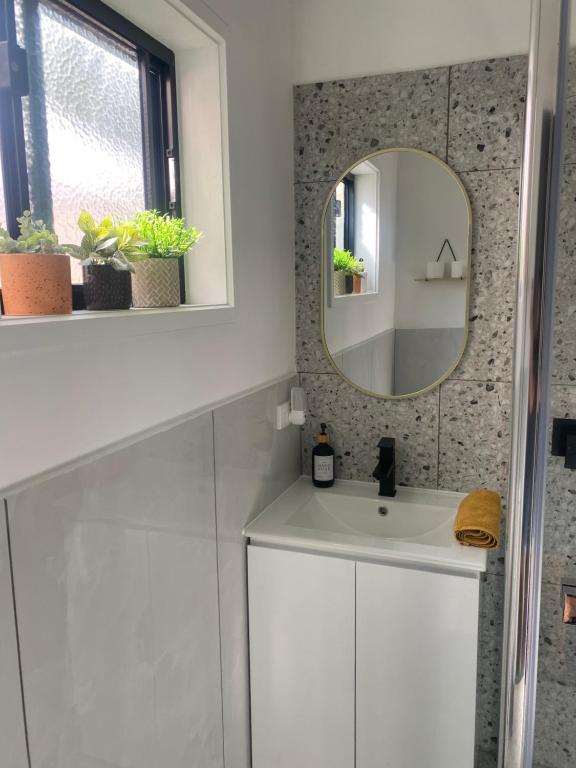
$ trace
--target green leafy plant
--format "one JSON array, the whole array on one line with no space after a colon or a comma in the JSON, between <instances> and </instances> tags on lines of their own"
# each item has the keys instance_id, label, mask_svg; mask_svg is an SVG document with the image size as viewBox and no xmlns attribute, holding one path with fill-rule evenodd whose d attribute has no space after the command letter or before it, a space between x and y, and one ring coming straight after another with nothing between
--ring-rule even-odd
<instances>
[{"instance_id":1,"label":"green leafy plant","mask_svg":"<svg viewBox=\"0 0 576 768\"><path fill-rule=\"evenodd\" d=\"M345 272L349 271L350 265L353 259L352 253L348 250L344 250L335 248L333 254L333 266L335 271L343 271Z\"/></svg>"},{"instance_id":2,"label":"green leafy plant","mask_svg":"<svg viewBox=\"0 0 576 768\"><path fill-rule=\"evenodd\" d=\"M351 267L351 271L354 276L364 277L364 273L365 267L363 260L354 258Z\"/></svg>"},{"instance_id":3,"label":"green leafy plant","mask_svg":"<svg viewBox=\"0 0 576 768\"><path fill-rule=\"evenodd\" d=\"M31 254L35 253L50 254L65 252L65 247L58 245L58 239L55 233L40 219L34 220L30 211L24 211L22 216L17 218L20 234L17 239L13 239L5 229L0 228L0 252L7 253L22 253Z\"/></svg>"},{"instance_id":4,"label":"green leafy plant","mask_svg":"<svg viewBox=\"0 0 576 768\"><path fill-rule=\"evenodd\" d=\"M186 227L183 219L173 217L169 214L162 214L156 210L148 210L137 213L133 219L141 238L145 243L142 248L150 258L177 258L186 254L201 239L202 233L194 227Z\"/></svg>"},{"instance_id":5,"label":"green leafy plant","mask_svg":"<svg viewBox=\"0 0 576 768\"><path fill-rule=\"evenodd\" d=\"M133 262L148 258L148 254L144 250L145 243L141 238L136 224L130 221L117 223L109 216L105 217L97 224L89 212L82 210L78 220L78 225L83 234L80 246L66 246L67 251L80 260L82 266L95 265L109 265L117 270L134 272Z\"/></svg>"},{"instance_id":6,"label":"green leafy plant","mask_svg":"<svg viewBox=\"0 0 576 768\"><path fill-rule=\"evenodd\" d=\"M361 261L356 259L350 251L335 248L333 254L333 266L335 271L342 271L347 274L356 275L361 275L364 271L364 263Z\"/></svg>"}]
</instances>

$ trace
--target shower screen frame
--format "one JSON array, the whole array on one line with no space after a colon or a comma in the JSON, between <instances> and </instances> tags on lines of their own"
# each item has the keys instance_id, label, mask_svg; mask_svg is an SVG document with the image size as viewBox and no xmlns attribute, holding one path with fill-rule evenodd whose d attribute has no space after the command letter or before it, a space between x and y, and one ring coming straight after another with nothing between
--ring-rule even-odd
<instances>
[{"instance_id":1,"label":"shower screen frame","mask_svg":"<svg viewBox=\"0 0 576 768\"><path fill-rule=\"evenodd\" d=\"M514 359L511 463L506 564L506 584L503 649L502 698L500 721L499 768L532 768L536 698L542 564L545 477L547 452L551 357L561 169L563 150L565 95L569 42L570 0L533 0L532 5L525 135L521 176L517 289Z\"/></svg>"}]
</instances>

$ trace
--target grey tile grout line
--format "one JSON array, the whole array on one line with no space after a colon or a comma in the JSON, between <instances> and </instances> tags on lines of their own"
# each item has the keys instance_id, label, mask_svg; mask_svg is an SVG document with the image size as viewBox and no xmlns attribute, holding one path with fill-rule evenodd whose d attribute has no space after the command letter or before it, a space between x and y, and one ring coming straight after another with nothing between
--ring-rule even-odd
<instances>
[{"instance_id":1,"label":"grey tile grout line","mask_svg":"<svg viewBox=\"0 0 576 768\"><path fill-rule=\"evenodd\" d=\"M519 173L521 169L520 166L508 166L502 167L489 168L463 168L451 167L454 172L461 175L467 174L484 173L501 173L514 171ZM314 179L296 179L293 183L295 188L302 185L327 184L335 184L338 180L338 178L316 178ZM563 164L563 167L576 167L576 162L574 163L567 163Z\"/></svg>"},{"instance_id":2,"label":"grey tile grout line","mask_svg":"<svg viewBox=\"0 0 576 768\"><path fill-rule=\"evenodd\" d=\"M465 168L461 169L455 167L451 169L456 173L462 175L466 174L483 173L501 173L506 172L515 171L519 173L521 169L520 166L506 166L502 167L498 167L490 168Z\"/></svg>"},{"instance_id":3,"label":"grey tile grout line","mask_svg":"<svg viewBox=\"0 0 576 768\"><path fill-rule=\"evenodd\" d=\"M441 384L441 386L449 382L470 383L492 384L499 385L511 385L512 381L508 380L476 379L448 377ZM325 372L327 371L312 371L302 370L298 372L299 376L332 376L342 378L340 374L335 371ZM552 384L552 386L563 387L576 387L576 384L571 385L563 384ZM434 392L434 390L430 390L427 394ZM404 399L410 399L409 395ZM396 401L389 400L389 402L394 402ZM413 399L417 396L416 394Z\"/></svg>"},{"instance_id":4,"label":"grey tile grout line","mask_svg":"<svg viewBox=\"0 0 576 768\"><path fill-rule=\"evenodd\" d=\"M218 499L216 469L216 446L215 423L215 413L213 409L210 413L211 417L212 435L213 478L214 498L215 545L216 567L217 594L218 606L218 624L219 646L220 668L221 710L222 736L222 762L223 768L226 768L226 755L224 725L224 696L223 673L223 658L222 635L221 610L221 594L219 564L218 512Z\"/></svg>"},{"instance_id":5,"label":"grey tile grout line","mask_svg":"<svg viewBox=\"0 0 576 768\"><path fill-rule=\"evenodd\" d=\"M472 379L466 378L466 379L455 377L447 377L442 384L449 382L472 383L507 385L512 386L512 380L506 380L484 379Z\"/></svg>"},{"instance_id":6,"label":"grey tile grout line","mask_svg":"<svg viewBox=\"0 0 576 768\"><path fill-rule=\"evenodd\" d=\"M304 440L304 429L302 426L299 430L299 455L300 475L304 475L304 464L303 460ZM297 373L297 383L299 387L303 388L302 375L299 370Z\"/></svg>"},{"instance_id":7,"label":"grey tile grout line","mask_svg":"<svg viewBox=\"0 0 576 768\"><path fill-rule=\"evenodd\" d=\"M442 393L444 382L442 382L438 388L438 416L437 439L437 481L436 486L437 490L440 489L440 463L441 461L440 456L441 452L440 448L441 430L441 405Z\"/></svg>"},{"instance_id":8,"label":"grey tile grout line","mask_svg":"<svg viewBox=\"0 0 576 768\"><path fill-rule=\"evenodd\" d=\"M447 113L446 136L446 140L445 161L448 166L449 162L450 133L450 117L451 95L452 66L448 66L447 83Z\"/></svg>"},{"instance_id":9,"label":"grey tile grout line","mask_svg":"<svg viewBox=\"0 0 576 768\"><path fill-rule=\"evenodd\" d=\"M23 722L26 752L28 768L32 767L30 748L24 689L22 663L19 626L17 613L15 589L12 548L8 511L8 504L6 499L3 499L9 563L12 599L15 629L18 666Z\"/></svg>"},{"instance_id":10,"label":"grey tile grout line","mask_svg":"<svg viewBox=\"0 0 576 768\"><path fill-rule=\"evenodd\" d=\"M358 687L357 680L357 655L358 657L357 640L358 633L357 624L357 614L358 594L357 579L358 562L354 562L354 567L354 649L354 768L357 768L357 698L358 700L357 691Z\"/></svg>"},{"instance_id":11,"label":"grey tile grout line","mask_svg":"<svg viewBox=\"0 0 576 768\"><path fill-rule=\"evenodd\" d=\"M146 583L146 601L145 620L151 641L151 646L155 655L156 650L156 644L154 641L154 632L155 618L153 609L152 568L152 558L150 544L150 532L148 531L144 535L147 566L145 579ZM150 698L152 702L154 738L157 743L159 733L158 714L158 684L157 675L152 676L152 694Z\"/></svg>"},{"instance_id":12,"label":"grey tile grout line","mask_svg":"<svg viewBox=\"0 0 576 768\"><path fill-rule=\"evenodd\" d=\"M329 179L309 180L294 180L294 187L308 184L330 184L335 185L339 178L327 178Z\"/></svg>"},{"instance_id":13,"label":"grey tile grout line","mask_svg":"<svg viewBox=\"0 0 576 768\"><path fill-rule=\"evenodd\" d=\"M248 765L252 767L252 715L251 674L250 639L250 621L249 598L248 559L248 546L247 541L245 538L243 542L245 557L244 561L246 565L243 577L246 599L246 632L247 654L247 698L248 704L247 709L248 731Z\"/></svg>"},{"instance_id":14,"label":"grey tile grout line","mask_svg":"<svg viewBox=\"0 0 576 768\"><path fill-rule=\"evenodd\" d=\"M576 382L567 384L565 383L557 383L551 382L552 387L568 389L576 389Z\"/></svg>"},{"instance_id":15,"label":"grey tile grout line","mask_svg":"<svg viewBox=\"0 0 576 768\"><path fill-rule=\"evenodd\" d=\"M557 587L561 588L562 586L562 581L557 581L553 579L549 578L547 578L543 576L541 580L541 585L544 585Z\"/></svg>"}]
</instances>

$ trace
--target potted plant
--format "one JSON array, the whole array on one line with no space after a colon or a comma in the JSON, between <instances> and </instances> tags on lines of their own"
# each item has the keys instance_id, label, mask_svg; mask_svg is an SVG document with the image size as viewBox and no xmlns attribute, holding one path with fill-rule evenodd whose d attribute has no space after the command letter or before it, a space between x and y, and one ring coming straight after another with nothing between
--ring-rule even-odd
<instances>
[{"instance_id":1,"label":"potted plant","mask_svg":"<svg viewBox=\"0 0 576 768\"><path fill-rule=\"evenodd\" d=\"M18 220L20 234L16 240L12 239L6 230L0 228L0 273L5 314L9 316L18 316L68 314L72 313L72 296L70 260L65 248L58 245L57 235L39 219L34 220L29 210L24 212Z\"/></svg>"},{"instance_id":2,"label":"potted plant","mask_svg":"<svg viewBox=\"0 0 576 768\"><path fill-rule=\"evenodd\" d=\"M148 258L142 249L143 245L134 222L117 223L110 217L105 217L98 225L90 213L84 210L80 214L78 225L83 234L80 246L69 246L73 255L80 259L83 267L84 296L87 309L92 311L129 309L132 304L131 274L134 270L133 262Z\"/></svg>"},{"instance_id":3,"label":"potted plant","mask_svg":"<svg viewBox=\"0 0 576 768\"><path fill-rule=\"evenodd\" d=\"M355 260L355 262L352 268L353 278L353 293L358 294L362 293L363 287L363 280L365 279L366 275L364 263L362 259Z\"/></svg>"},{"instance_id":4,"label":"potted plant","mask_svg":"<svg viewBox=\"0 0 576 768\"><path fill-rule=\"evenodd\" d=\"M334 296L340 296L353 291L348 291L350 281L351 273L351 266L353 259L352 253L348 250L335 248L333 252L334 286Z\"/></svg>"},{"instance_id":5,"label":"potted plant","mask_svg":"<svg viewBox=\"0 0 576 768\"><path fill-rule=\"evenodd\" d=\"M357 260L349 250L344 250L335 248L333 254L334 282L334 295L337 296L346 294L361 293L362 287L361 281L364 275L364 264L362 260Z\"/></svg>"},{"instance_id":6,"label":"potted plant","mask_svg":"<svg viewBox=\"0 0 576 768\"><path fill-rule=\"evenodd\" d=\"M134 219L140 237L144 243L142 247L148 258L135 264L135 270L132 276L133 306L142 308L165 307L173 307L180 305L180 289L179 260L202 238L202 233L194 227L186 227L183 219L174 217L169 214L162 214L156 210L150 210L137 213Z\"/></svg>"}]
</instances>

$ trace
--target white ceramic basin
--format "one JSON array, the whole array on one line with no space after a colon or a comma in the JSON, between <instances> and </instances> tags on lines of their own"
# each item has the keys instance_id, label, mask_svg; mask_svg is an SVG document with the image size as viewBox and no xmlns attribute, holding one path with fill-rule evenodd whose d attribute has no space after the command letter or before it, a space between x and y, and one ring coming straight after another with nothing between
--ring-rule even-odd
<instances>
[{"instance_id":1,"label":"white ceramic basin","mask_svg":"<svg viewBox=\"0 0 576 768\"><path fill-rule=\"evenodd\" d=\"M246 527L244 533L253 543L314 550L354 557L390 561L400 561L475 572L486 570L486 551L463 546L456 542L452 531L454 518L463 495L451 492L400 487L395 498L379 497L377 484L345 481L337 481L331 489L315 489L309 477L302 477Z\"/></svg>"},{"instance_id":2,"label":"white ceramic basin","mask_svg":"<svg viewBox=\"0 0 576 768\"><path fill-rule=\"evenodd\" d=\"M453 519L453 510L442 507L436 507L420 503L413 503L406 510L406 503L400 500L380 498L370 499L333 493L329 494L316 490L305 504L295 510L285 524L308 529L326 531L357 536L371 536L388 539L416 539L433 531Z\"/></svg>"}]
</instances>

